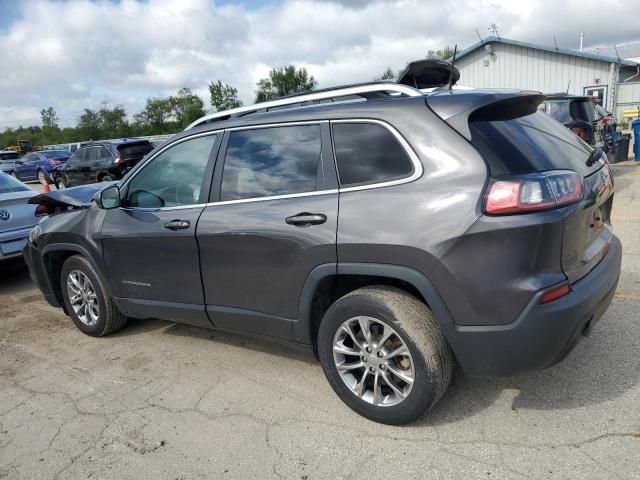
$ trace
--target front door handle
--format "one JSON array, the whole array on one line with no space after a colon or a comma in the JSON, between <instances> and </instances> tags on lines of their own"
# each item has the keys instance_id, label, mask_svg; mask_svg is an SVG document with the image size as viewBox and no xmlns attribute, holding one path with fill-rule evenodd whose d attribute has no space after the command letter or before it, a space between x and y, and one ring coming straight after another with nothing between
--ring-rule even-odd
<instances>
[{"instance_id":1,"label":"front door handle","mask_svg":"<svg viewBox=\"0 0 640 480\"><path fill-rule=\"evenodd\" d=\"M287 217L285 220L287 224L292 225L304 227L306 226L322 224L326 222L327 218L325 214L315 214L304 212L293 216Z\"/></svg>"},{"instance_id":2,"label":"front door handle","mask_svg":"<svg viewBox=\"0 0 640 480\"><path fill-rule=\"evenodd\" d=\"M185 220L176 220L178 219L170 221L164 225L164 228L174 231L179 230L188 229L190 226L190 222Z\"/></svg>"}]
</instances>

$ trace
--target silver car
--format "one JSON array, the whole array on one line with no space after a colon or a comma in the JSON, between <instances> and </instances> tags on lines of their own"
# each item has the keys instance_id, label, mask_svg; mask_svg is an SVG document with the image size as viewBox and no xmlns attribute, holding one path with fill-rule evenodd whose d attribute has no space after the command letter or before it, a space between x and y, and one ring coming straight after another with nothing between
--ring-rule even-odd
<instances>
[{"instance_id":1,"label":"silver car","mask_svg":"<svg viewBox=\"0 0 640 480\"><path fill-rule=\"evenodd\" d=\"M0 171L0 260L21 255L23 249L27 242L31 230L39 221L35 214L36 205L28 204L29 199L38 193L18 180Z\"/></svg>"}]
</instances>

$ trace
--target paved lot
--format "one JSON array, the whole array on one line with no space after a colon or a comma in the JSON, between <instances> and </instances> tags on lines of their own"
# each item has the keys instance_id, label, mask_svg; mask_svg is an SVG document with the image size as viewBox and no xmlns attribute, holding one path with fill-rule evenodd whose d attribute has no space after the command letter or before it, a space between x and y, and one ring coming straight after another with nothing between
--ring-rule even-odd
<instances>
[{"instance_id":1,"label":"paved lot","mask_svg":"<svg viewBox=\"0 0 640 480\"><path fill-rule=\"evenodd\" d=\"M308 354L246 338L159 321L134 321L118 335L95 340L80 333L60 311L47 306L30 282L25 266L19 262L0 266L0 478L115 478L120 479L273 478L296 479L337 478L453 478L538 478L623 479L640 478L640 193L640 167L617 167L614 225L624 244L623 276L615 300L595 329L562 364L542 372L502 380L469 379L459 375L439 405L417 423L403 428L374 424L352 413L333 393L314 359Z\"/></svg>"}]
</instances>

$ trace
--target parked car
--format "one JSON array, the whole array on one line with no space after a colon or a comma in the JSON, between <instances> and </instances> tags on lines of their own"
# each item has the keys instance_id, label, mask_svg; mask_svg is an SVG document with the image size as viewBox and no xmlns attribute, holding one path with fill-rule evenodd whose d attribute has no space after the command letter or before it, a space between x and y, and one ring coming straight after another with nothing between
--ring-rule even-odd
<instances>
[{"instance_id":1,"label":"parked car","mask_svg":"<svg viewBox=\"0 0 640 480\"><path fill-rule=\"evenodd\" d=\"M15 161L15 166L9 173L22 181L28 181L37 180L43 183L53 183L51 176L52 169L66 162L69 157L69 152L62 150L48 150L46 151L32 152Z\"/></svg>"},{"instance_id":2,"label":"parked car","mask_svg":"<svg viewBox=\"0 0 640 480\"><path fill-rule=\"evenodd\" d=\"M26 244L31 230L39 221L35 214L36 206L27 202L37 193L22 182L0 171L0 261L20 255Z\"/></svg>"},{"instance_id":3,"label":"parked car","mask_svg":"<svg viewBox=\"0 0 640 480\"><path fill-rule=\"evenodd\" d=\"M155 147L147 140L134 139L126 140L93 142L81 147L73 153L67 163L54 171L53 182L58 189L99 182L119 180L147 154Z\"/></svg>"},{"instance_id":4,"label":"parked car","mask_svg":"<svg viewBox=\"0 0 640 480\"><path fill-rule=\"evenodd\" d=\"M24 252L34 278L50 304L64 309L78 328L88 335L101 336L120 330L130 318L157 318L260 336L307 347L316 352L329 383L341 399L356 412L378 422L400 424L412 421L441 399L451 379L454 359L471 376L499 376L548 367L560 361L601 317L613 297L620 273L621 245L611 228L613 177L603 156L537 108L545 97L534 92L463 90L424 94L414 87L390 83L375 83L315 92L207 115L157 149L115 185L95 185L44 194L32 199L50 214L41 221Z\"/></svg>"},{"instance_id":5,"label":"parked car","mask_svg":"<svg viewBox=\"0 0 640 480\"><path fill-rule=\"evenodd\" d=\"M10 174L15 168L15 161L19 159L20 155L17 152L9 150L0 150L0 171Z\"/></svg>"},{"instance_id":6,"label":"parked car","mask_svg":"<svg viewBox=\"0 0 640 480\"><path fill-rule=\"evenodd\" d=\"M539 107L563 124L583 140L593 146L600 148L606 153L612 152L617 144L616 123L614 117L609 113L590 96L578 96L561 93L546 95L546 100Z\"/></svg>"}]
</instances>

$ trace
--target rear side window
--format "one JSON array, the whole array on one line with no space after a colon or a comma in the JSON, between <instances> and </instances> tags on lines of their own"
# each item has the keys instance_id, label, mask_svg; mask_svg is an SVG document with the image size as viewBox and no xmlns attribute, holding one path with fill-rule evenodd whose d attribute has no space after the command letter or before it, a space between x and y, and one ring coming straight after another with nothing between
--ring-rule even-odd
<instances>
[{"instance_id":1,"label":"rear side window","mask_svg":"<svg viewBox=\"0 0 640 480\"><path fill-rule=\"evenodd\" d=\"M600 160L589 166L587 162L592 149L567 128L542 112L537 111L529 115L505 117L489 113L473 115L469 124L473 144L486 160L493 176L528 173L560 169L572 170L586 176L602 167Z\"/></svg>"},{"instance_id":2,"label":"rear side window","mask_svg":"<svg viewBox=\"0 0 640 480\"><path fill-rule=\"evenodd\" d=\"M223 171L220 199L224 201L311 192L316 190L322 167L320 125L301 125L238 131L230 132Z\"/></svg>"},{"instance_id":3,"label":"rear side window","mask_svg":"<svg viewBox=\"0 0 640 480\"><path fill-rule=\"evenodd\" d=\"M118 152L123 156L128 157L140 157L144 156L150 152L154 148L152 144L147 141L142 142L122 144L117 147Z\"/></svg>"},{"instance_id":4,"label":"rear side window","mask_svg":"<svg viewBox=\"0 0 640 480\"><path fill-rule=\"evenodd\" d=\"M371 123L334 123L332 127L335 154L341 187L372 184L389 181L410 176L413 172L413 164L406 151L392 133L386 128L380 125Z\"/></svg>"}]
</instances>

